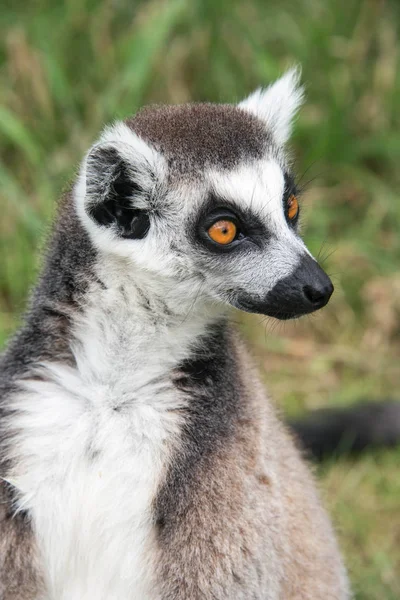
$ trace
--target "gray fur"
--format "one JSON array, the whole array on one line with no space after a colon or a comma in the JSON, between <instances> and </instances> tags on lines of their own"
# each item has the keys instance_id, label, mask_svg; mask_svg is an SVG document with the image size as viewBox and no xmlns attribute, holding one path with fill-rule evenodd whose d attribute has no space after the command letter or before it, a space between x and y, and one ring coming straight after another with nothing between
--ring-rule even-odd
<instances>
[{"instance_id":1,"label":"gray fur","mask_svg":"<svg viewBox=\"0 0 400 600\"><path fill-rule=\"evenodd\" d=\"M14 413L7 399L18 390L20 378L26 377L36 365L47 360L61 361L72 365L74 361L70 347L71 335L71 316L80 310L79 303L89 283L94 277L92 269L95 252L73 209L69 192L61 201L55 226L46 251L43 271L31 297L23 325L0 357L0 546L0 600L36 600L43 584L29 513L16 511L13 487L5 483L12 466L6 458L6 452L12 442L12 432L8 425Z\"/></svg>"},{"instance_id":2,"label":"gray fur","mask_svg":"<svg viewBox=\"0 0 400 600\"><path fill-rule=\"evenodd\" d=\"M155 502L156 522L160 547L160 586L163 590L163 600L209 599L228 600L261 600L276 596L285 600L304 599L338 600L347 596L346 572L338 559L338 551L329 522L320 507L310 475L295 449L289 436L265 401L264 394L244 345L223 321L202 343L201 349L183 364L174 384L190 397L183 441L183 452L172 463L164 485L160 490Z\"/></svg>"},{"instance_id":3,"label":"gray fur","mask_svg":"<svg viewBox=\"0 0 400 600\"><path fill-rule=\"evenodd\" d=\"M241 109L231 105L196 104L173 106L159 106L141 109L135 117L126 121L127 125L141 137L152 144L167 158L169 166L172 170L194 173L200 173L206 167L214 167L218 169L231 169L242 160L261 157L271 142L270 135L259 119Z\"/></svg>"},{"instance_id":4,"label":"gray fur","mask_svg":"<svg viewBox=\"0 0 400 600\"><path fill-rule=\"evenodd\" d=\"M11 487L0 481L0 596L1 600L36 600L44 588L37 557L37 550L28 515L24 513L15 514L13 507Z\"/></svg>"}]
</instances>

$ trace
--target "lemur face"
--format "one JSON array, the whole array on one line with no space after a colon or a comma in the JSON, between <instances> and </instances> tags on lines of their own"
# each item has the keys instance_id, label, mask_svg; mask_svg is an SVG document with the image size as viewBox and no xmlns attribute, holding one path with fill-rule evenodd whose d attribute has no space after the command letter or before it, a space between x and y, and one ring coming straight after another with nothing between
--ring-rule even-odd
<instances>
[{"instance_id":1,"label":"lemur face","mask_svg":"<svg viewBox=\"0 0 400 600\"><path fill-rule=\"evenodd\" d=\"M164 283L166 292L172 288L182 291L182 300L199 297L245 310L287 319L317 310L327 303L333 291L332 283L307 250L298 233L299 208L294 181L285 158L284 146L289 134L292 119L302 99L297 72L291 71L264 91L258 91L238 106L199 104L145 109L130 120L107 129L85 159L75 194L78 213L100 254L118 256L124 260L127 276L134 272L140 278L144 275Z\"/></svg>"}]
</instances>

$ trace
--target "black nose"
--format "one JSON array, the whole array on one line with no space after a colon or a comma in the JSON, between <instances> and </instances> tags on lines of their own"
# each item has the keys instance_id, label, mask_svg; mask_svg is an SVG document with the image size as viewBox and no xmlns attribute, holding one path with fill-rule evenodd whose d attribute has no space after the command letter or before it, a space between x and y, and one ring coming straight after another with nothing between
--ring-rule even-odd
<instances>
[{"instance_id":1,"label":"black nose","mask_svg":"<svg viewBox=\"0 0 400 600\"><path fill-rule=\"evenodd\" d=\"M303 288L303 293L305 297L315 310L324 307L328 302L334 290L333 284L326 275L325 277L326 281L321 281L315 282L310 285L305 285Z\"/></svg>"},{"instance_id":2,"label":"black nose","mask_svg":"<svg viewBox=\"0 0 400 600\"><path fill-rule=\"evenodd\" d=\"M334 290L331 280L314 259L309 254L304 254L292 274L280 280L268 293L262 301L246 296L238 297L236 306L249 312L256 312L282 319L288 319L311 313L321 308L327 304Z\"/></svg>"},{"instance_id":3,"label":"black nose","mask_svg":"<svg viewBox=\"0 0 400 600\"><path fill-rule=\"evenodd\" d=\"M301 262L296 274L298 281L303 281L302 290L305 306L308 304L310 310L317 310L325 306L328 302L334 290L333 284L328 276L318 264L311 257L305 256Z\"/></svg>"}]
</instances>

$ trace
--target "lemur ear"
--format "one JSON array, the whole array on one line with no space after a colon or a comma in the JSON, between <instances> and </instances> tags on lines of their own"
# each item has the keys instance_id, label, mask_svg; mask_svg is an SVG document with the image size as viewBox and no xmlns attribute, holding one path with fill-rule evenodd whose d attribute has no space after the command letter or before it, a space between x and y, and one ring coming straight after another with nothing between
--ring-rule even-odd
<instances>
[{"instance_id":1,"label":"lemur ear","mask_svg":"<svg viewBox=\"0 0 400 600\"><path fill-rule=\"evenodd\" d=\"M265 89L260 88L239 104L240 107L254 114L265 122L272 133L275 141L279 146L283 146L287 141L290 136L293 119L298 109L302 105L304 94L304 90L300 85L300 77L301 73L300 68L296 67L285 73L282 77Z\"/></svg>"},{"instance_id":2,"label":"lemur ear","mask_svg":"<svg viewBox=\"0 0 400 600\"><path fill-rule=\"evenodd\" d=\"M86 210L88 214L98 225L112 228L119 237L130 239L141 239L148 233L150 222L148 211L144 208L137 208L138 200L143 198L146 193L135 177L130 165L120 155L116 146L109 144L100 144L90 151L86 161Z\"/></svg>"},{"instance_id":3,"label":"lemur ear","mask_svg":"<svg viewBox=\"0 0 400 600\"><path fill-rule=\"evenodd\" d=\"M141 239L145 237L150 227L150 210L152 189L154 185L157 153L151 148L124 124L120 123L104 132L98 143L91 148L82 167L80 187L84 187L84 194L77 195L77 202L83 202L79 212L84 211L85 221L89 218L92 223L124 239Z\"/></svg>"}]
</instances>

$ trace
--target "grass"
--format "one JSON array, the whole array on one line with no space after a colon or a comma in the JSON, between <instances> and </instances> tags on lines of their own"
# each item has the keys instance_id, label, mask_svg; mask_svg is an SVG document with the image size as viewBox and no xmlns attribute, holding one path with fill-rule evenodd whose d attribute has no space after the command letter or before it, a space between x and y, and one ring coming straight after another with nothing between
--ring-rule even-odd
<instances>
[{"instance_id":1,"label":"grass","mask_svg":"<svg viewBox=\"0 0 400 600\"><path fill-rule=\"evenodd\" d=\"M259 85L270 81L294 62L301 62L309 98L296 126L293 145L300 185L304 187L304 234L309 247L325 263L334 280L337 292L327 309L313 318L284 326L246 318L242 325L253 346L274 399L290 414L332 404L346 405L366 397L381 398L398 394L400 379L400 274L400 214L398 157L400 153L400 81L398 65L398 30L400 7L397 2L369 0L243 1L183 0L128 2L118 0L38 0L31 3L4 0L0 17L0 197L2 218L0 224L0 344L19 324L29 287L35 279L40 261L40 246L54 210L55 201L72 176L80 158L105 122L134 112L143 102L236 101ZM400 597L400 566L399 451L371 453L356 461L341 459L320 469L321 486L336 521L358 600L391 600Z\"/></svg>"}]
</instances>

